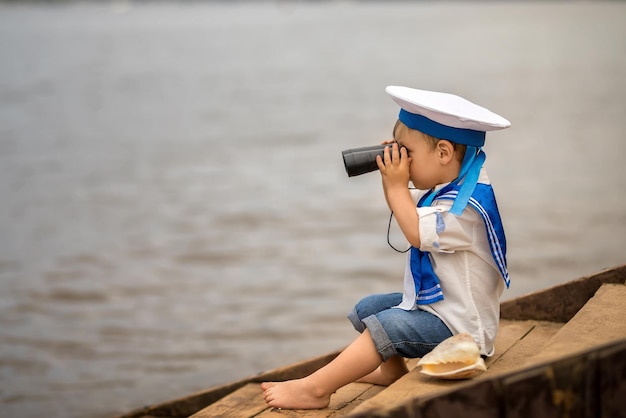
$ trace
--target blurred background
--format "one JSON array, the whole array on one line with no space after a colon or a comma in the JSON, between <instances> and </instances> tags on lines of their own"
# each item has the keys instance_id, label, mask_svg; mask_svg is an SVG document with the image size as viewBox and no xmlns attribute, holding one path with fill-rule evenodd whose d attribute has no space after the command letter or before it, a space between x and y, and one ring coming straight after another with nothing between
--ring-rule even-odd
<instances>
[{"instance_id":1,"label":"blurred background","mask_svg":"<svg viewBox=\"0 0 626 418\"><path fill-rule=\"evenodd\" d=\"M404 258L385 243L388 215L377 172L349 179L340 160L342 149L379 143L390 136L399 109L383 91L390 84L456 93L510 119L512 128L487 135L487 168L496 190L508 238L511 287L502 297L508 299L626 262L626 118L626 4L622 2L271 2L104 2L0 3L0 416L107 417L344 347L356 336L345 317L356 301L369 293L401 290Z\"/></svg>"}]
</instances>

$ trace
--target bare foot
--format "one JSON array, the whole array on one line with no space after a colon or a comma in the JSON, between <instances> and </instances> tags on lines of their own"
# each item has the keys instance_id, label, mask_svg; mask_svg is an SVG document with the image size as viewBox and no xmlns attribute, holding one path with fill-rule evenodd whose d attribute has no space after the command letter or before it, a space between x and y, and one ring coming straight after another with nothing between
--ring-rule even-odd
<instances>
[{"instance_id":1,"label":"bare foot","mask_svg":"<svg viewBox=\"0 0 626 418\"><path fill-rule=\"evenodd\" d=\"M387 386L391 384L408 372L408 369L404 359L400 357L393 357L380 365L377 369L365 376L357 380L357 382L374 384L378 385Z\"/></svg>"},{"instance_id":2,"label":"bare foot","mask_svg":"<svg viewBox=\"0 0 626 418\"><path fill-rule=\"evenodd\" d=\"M282 382L265 382L260 385L263 390L264 398L267 404L272 407L288 409L319 409L326 408L330 402L330 394L323 393L313 386L305 379L298 379Z\"/></svg>"}]
</instances>

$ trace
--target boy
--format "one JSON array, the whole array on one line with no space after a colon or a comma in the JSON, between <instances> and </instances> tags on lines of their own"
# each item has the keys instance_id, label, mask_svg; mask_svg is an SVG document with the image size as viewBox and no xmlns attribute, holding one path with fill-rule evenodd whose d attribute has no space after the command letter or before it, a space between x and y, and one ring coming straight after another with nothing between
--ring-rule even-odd
<instances>
[{"instance_id":1,"label":"boy","mask_svg":"<svg viewBox=\"0 0 626 418\"><path fill-rule=\"evenodd\" d=\"M504 234L494 194L483 166L485 155L481 148L484 143L486 131L506 128L511 125L506 119L457 96L390 85L386 91L401 108L398 121L382 157L377 157L386 201L411 247L406 260L403 293L369 296L361 300L348 317L361 335L329 364L303 379L263 383L264 397L269 406L290 409L315 409L328 407L332 393L346 384L357 381L388 385L408 372L404 359L422 357L445 339L457 333L468 332L473 336L483 355L493 356L499 316L499 297L509 282L506 266L506 247ZM417 204L408 186L410 181L417 190Z\"/></svg>"}]
</instances>

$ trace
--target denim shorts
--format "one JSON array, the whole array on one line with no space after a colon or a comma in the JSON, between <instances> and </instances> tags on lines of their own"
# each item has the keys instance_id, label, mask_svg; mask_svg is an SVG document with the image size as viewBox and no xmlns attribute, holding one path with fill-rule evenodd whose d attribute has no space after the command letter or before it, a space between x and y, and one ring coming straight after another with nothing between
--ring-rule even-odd
<instances>
[{"instance_id":1,"label":"denim shorts","mask_svg":"<svg viewBox=\"0 0 626 418\"><path fill-rule=\"evenodd\" d=\"M362 332L367 328L369 330L377 350L384 362L397 354L408 359L422 357L444 340L452 336L451 330L436 316L428 312L419 309L408 311L394 307L402 302L402 293L392 293L390 294L377 294L368 296L359 301L348 317L357 331Z\"/></svg>"}]
</instances>

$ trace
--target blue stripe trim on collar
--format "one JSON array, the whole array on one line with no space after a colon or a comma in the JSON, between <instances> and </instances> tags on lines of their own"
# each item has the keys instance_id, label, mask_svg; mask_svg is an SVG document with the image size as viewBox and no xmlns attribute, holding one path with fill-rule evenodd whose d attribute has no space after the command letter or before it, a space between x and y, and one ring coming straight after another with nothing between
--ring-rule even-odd
<instances>
[{"instance_id":1,"label":"blue stripe trim on collar","mask_svg":"<svg viewBox=\"0 0 626 418\"><path fill-rule=\"evenodd\" d=\"M482 217L485 223L488 238L492 255L500 273L508 289L510 285L510 281L508 272L504 245L506 245L505 237L499 235L488 212L479 201L472 197L468 202ZM437 199L447 199L452 200L457 199L458 191L452 190L436 198Z\"/></svg>"}]
</instances>

